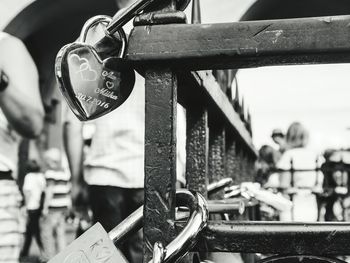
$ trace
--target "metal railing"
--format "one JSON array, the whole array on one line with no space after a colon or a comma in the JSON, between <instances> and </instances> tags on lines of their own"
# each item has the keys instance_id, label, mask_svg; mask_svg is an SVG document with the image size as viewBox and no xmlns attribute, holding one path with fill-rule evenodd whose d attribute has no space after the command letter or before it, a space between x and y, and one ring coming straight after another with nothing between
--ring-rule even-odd
<instances>
[{"instance_id":1,"label":"metal railing","mask_svg":"<svg viewBox=\"0 0 350 263\"><path fill-rule=\"evenodd\" d=\"M187 24L182 13L173 9L174 4L172 0L167 0L169 4L166 8L150 10L154 15L144 14L135 19L135 27L130 36L126 59L145 73L146 85L145 170L144 240L145 248L145 263L150 258L153 245L157 240L167 245L178 232L175 222L176 141L176 106L179 101L187 110L186 172L187 188L207 196L207 185L224 177L231 177L235 184L245 181L252 181L256 152L252 144L251 129L240 112L235 111L234 103L226 94L231 94L227 82L219 78L215 79L210 69L229 69L227 76L235 73L230 69L277 65L328 63L344 63L350 61L350 32L347 28L350 21L350 16L226 23L213 25ZM243 223L233 222L211 221L201 236L197 250L291 254L302 254L327 255L350 254L350 250L345 244L350 241L350 223L315 223L247 222ZM218 192L216 197L223 197L223 193ZM198 1L193 5L198 9Z\"/></svg>"}]
</instances>

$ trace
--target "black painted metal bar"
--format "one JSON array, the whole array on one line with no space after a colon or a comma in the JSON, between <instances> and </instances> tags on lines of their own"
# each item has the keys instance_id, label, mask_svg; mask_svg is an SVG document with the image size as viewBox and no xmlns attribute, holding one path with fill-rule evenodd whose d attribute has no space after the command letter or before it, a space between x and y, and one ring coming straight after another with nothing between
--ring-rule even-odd
<instances>
[{"instance_id":1,"label":"black painted metal bar","mask_svg":"<svg viewBox=\"0 0 350 263\"><path fill-rule=\"evenodd\" d=\"M342 63L350 61L350 32L347 27L350 22L350 16L333 16L335 17L305 18L278 20L254 21L219 24L196 24L141 27L136 27L130 36L126 58L138 66L143 66L156 63L177 68L182 70L187 69L191 70L212 69L246 68L273 65L298 64L333 63Z\"/></svg>"},{"instance_id":2,"label":"black painted metal bar","mask_svg":"<svg viewBox=\"0 0 350 263\"><path fill-rule=\"evenodd\" d=\"M197 100L191 99L191 101L198 104L199 99L203 99L207 105L213 105L218 109L215 114L223 115L226 122L226 129L228 133L233 133L235 137L235 141L240 141L245 151L249 152L253 159L256 159L257 154L250 135L244 124L241 120L239 116L232 106L231 102L226 95L221 89L219 85L211 73L210 74L206 71L202 71L198 72L193 72L189 75L180 74L180 76L184 78L182 81L194 83L197 83L197 86L192 90L183 91L189 96L196 94Z\"/></svg>"},{"instance_id":3,"label":"black painted metal bar","mask_svg":"<svg viewBox=\"0 0 350 263\"><path fill-rule=\"evenodd\" d=\"M235 142L232 135L230 135L227 131L226 134L226 168L225 166L226 172L226 176L233 179L233 184L237 184L237 173L235 172L236 158L236 153Z\"/></svg>"},{"instance_id":4,"label":"black painted metal bar","mask_svg":"<svg viewBox=\"0 0 350 263\"><path fill-rule=\"evenodd\" d=\"M198 251L210 251L256 253L286 254L329 255L350 255L350 223L307 223L285 222L256 222L252 221L244 222L240 222L210 221L208 225L199 238L199 242L195 250ZM177 223L178 227L184 223Z\"/></svg>"},{"instance_id":5,"label":"black painted metal bar","mask_svg":"<svg viewBox=\"0 0 350 263\"><path fill-rule=\"evenodd\" d=\"M145 201L144 210L145 220L144 229L145 255L144 262L148 262L151 256L153 245L157 240L166 245L174 238L173 226L168 222L175 218L175 198L176 176L176 118L177 86L176 75L169 70L159 69L150 69L145 73L146 81L146 104L145 108L146 112L145 121Z\"/></svg>"},{"instance_id":6,"label":"black painted metal bar","mask_svg":"<svg viewBox=\"0 0 350 263\"><path fill-rule=\"evenodd\" d=\"M219 117L219 114L215 114L215 111L211 110L213 111L209 111L209 151L208 162L209 170L208 174L209 178L209 182L210 184L218 182L221 179L225 177L225 132L223 119ZM210 199L219 199L223 198L224 192L222 188L221 191L217 191L211 194Z\"/></svg>"},{"instance_id":7,"label":"black painted metal bar","mask_svg":"<svg viewBox=\"0 0 350 263\"><path fill-rule=\"evenodd\" d=\"M152 256L152 252L155 242L159 241L165 246L171 242L175 236L175 229L171 221L175 220L176 176L176 122L178 82L176 73L168 67L162 67L152 66L145 69L145 132L145 188L144 213L144 240L143 244L144 250L144 255L143 262L149 262ZM167 23L176 6L176 0L164 0L161 5L152 7L148 12L156 12L160 14L170 14L165 16L151 22L160 24ZM175 19L176 14L172 15Z\"/></svg>"},{"instance_id":8,"label":"black painted metal bar","mask_svg":"<svg viewBox=\"0 0 350 263\"><path fill-rule=\"evenodd\" d=\"M187 112L187 126L186 149L186 174L187 188L190 190L195 191L207 196L208 175L208 149L209 145L208 124L208 117L207 110L202 106L194 104L186 106Z\"/></svg>"}]
</instances>

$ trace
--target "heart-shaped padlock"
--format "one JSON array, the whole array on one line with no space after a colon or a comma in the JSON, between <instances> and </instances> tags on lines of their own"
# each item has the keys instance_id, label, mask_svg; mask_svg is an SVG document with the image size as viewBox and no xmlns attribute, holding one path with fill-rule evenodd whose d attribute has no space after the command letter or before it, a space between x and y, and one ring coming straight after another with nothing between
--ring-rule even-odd
<instances>
[{"instance_id":1,"label":"heart-shaped padlock","mask_svg":"<svg viewBox=\"0 0 350 263\"><path fill-rule=\"evenodd\" d=\"M86 38L90 29L100 23L109 23L112 19L107 16L97 16L88 20L82 29L79 41L64 46L59 52L56 58L55 69L56 76L60 89L70 108L78 118L79 120L84 121L95 119L104 115L112 111L124 103L129 96L134 86L135 80L135 74L133 69L128 62L123 59L126 47L126 35L121 27L117 32L119 35L121 43L120 51L118 56L112 56L102 59L95 47L86 43ZM113 38L117 44L117 39L109 34L105 31L106 37Z\"/></svg>"}]
</instances>

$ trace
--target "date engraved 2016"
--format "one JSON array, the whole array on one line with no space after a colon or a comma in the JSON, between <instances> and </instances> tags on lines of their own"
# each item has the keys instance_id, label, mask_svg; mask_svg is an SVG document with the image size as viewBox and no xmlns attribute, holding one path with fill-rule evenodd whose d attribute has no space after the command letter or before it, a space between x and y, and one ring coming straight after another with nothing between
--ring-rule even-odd
<instances>
[{"instance_id":1,"label":"date engraved 2016","mask_svg":"<svg viewBox=\"0 0 350 263\"><path fill-rule=\"evenodd\" d=\"M110 107L109 103L107 103L105 102L88 95L86 95L82 93L77 93L76 96L79 100L84 101L88 103L94 104L100 107L106 108L106 109Z\"/></svg>"}]
</instances>

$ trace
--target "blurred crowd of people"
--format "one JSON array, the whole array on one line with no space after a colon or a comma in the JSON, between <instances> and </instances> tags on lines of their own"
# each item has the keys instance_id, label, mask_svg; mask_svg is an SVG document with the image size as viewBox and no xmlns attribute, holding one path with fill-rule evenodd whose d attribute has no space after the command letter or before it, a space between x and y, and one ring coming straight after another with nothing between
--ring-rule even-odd
<instances>
[{"instance_id":1,"label":"blurred crowd of people","mask_svg":"<svg viewBox=\"0 0 350 263\"><path fill-rule=\"evenodd\" d=\"M305 127L299 122L294 122L289 127L285 133L280 129L273 129L271 137L276 146L264 145L259 149L259 157L256 167L256 181L260 183L264 188L278 193L291 200L293 205L290 209L280 212L279 219L283 221L341 221L346 220L344 214L348 205L349 201L346 197L348 192L348 168L349 164L346 159L349 154L348 150L330 149L320 153L309 147L309 133Z\"/></svg>"},{"instance_id":2,"label":"blurred crowd of people","mask_svg":"<svg viewBox=\"0 0 350 263\"><path fill-rule=\"evenodd\" d=\"M62 169L61 160L61 151L55 148L52 148L44 152L44 163L42 167L34 160L29 160L27 164L27 173L24 180L23 188L23 192L27 214L27 220L25 232L25 237L20 256L24 258L28 256L31 243L34 237L39 248L42 260L46 261L54 256L66 246L66 220L69 214L69 210L71 206L70 189L70 173Z\"/></svg>"}]
</instances>

